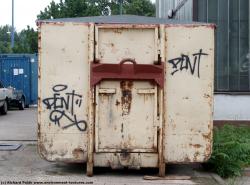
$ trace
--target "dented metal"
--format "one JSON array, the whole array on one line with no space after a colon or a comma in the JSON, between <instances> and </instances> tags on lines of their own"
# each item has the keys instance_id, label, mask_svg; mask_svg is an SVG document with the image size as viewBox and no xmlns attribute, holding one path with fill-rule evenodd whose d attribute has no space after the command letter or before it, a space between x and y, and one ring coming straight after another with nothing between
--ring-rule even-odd
<instances>
[{"instance_id":1,"label":"dented metal","mask_svg":"<svg viewBox=\"0 0 250 185\"><path fill-rule=\"evenodd\" d=\"M39 22L39 87L38 110L38 149L42 157L50 161L81 162L87 163L87 175L92 176L94 166L110 166L114 168L121 168L126 167L138 169L142 167L158 167L160 176L165 176L165 163L178 163L201 162L208 160L211 154L212 142L213 88L214 52L214 26L206 24L191 24L187 25L173 24L103 24L71 22ZM121 62L129 59L133 64Z\"/></svg>"}]
</instances>

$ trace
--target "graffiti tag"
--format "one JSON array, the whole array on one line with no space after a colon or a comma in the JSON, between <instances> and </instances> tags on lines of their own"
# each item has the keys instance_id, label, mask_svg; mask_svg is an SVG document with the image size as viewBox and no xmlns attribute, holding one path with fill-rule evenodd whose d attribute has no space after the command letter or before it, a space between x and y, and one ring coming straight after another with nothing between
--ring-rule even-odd
<instances>
[{"instance_id":1,"label":"graffiti tag","mask_svg":"<svg viewBox=\"0 0 250 185\"><path fill-rule=\"evenodd\" d=\"M69 121L68 125L61 127L64 129L71 128L69 127L75 126L81 131L86 131L87 127L87 124L85 120L78 120L76 115L75 112L75 108L80 108L82 104L82 96L78 94L75 93L75 90L69 91L67 91L68 87L69 86L65 85L59 84L60 85L56 85L52 88L53 92L53 96L45 99L44 98L43 102L48 110L51 110L49 118L54 124L59 126L60 128L61 126L61 121L64 117L65 118Z\"/></svg>"},{"instance_id":2,"label":"graffiti tag","mask_svg":"<svg viewBox=\"0 0 250 185\"><path fill-rule=\"evenodd\" d=\"M189 70L193 76L197 71L197 77L200 78L200 65L201 57L204 56L209 55L207 54L202 52L202 49L200 49L198 53L195 53L192 55L194 59L191 61L189 56L187 55L182 54L180 57L169 60L168 63L172 64L172 68L173 70L171 74L172 75L174 75L176 72L181 71L185 69L187 71Z\"/></svg>"}]
</instances>

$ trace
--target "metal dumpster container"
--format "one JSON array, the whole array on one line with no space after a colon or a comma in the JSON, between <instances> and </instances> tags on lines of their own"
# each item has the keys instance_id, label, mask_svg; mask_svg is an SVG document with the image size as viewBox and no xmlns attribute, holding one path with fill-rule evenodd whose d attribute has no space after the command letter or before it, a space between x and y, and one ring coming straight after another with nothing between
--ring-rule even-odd
<instances>
[{"instance_id":1,"label":"metal dumpster container","mask_svg":"<svg viewBox=\"0 0 250 185\"><path fill-rule=\"evenodd\" d=\"M211 153L212 143L213 86L214 74L214 35L215 25L199 23L185 23L156 18L133 16L109 16L107 17L94 17L59 19L38 21L39 29L39 87L38 110L38 146L40 155L47 160L54 161L74 162L87 163L87 174L92 176L94 167L130 168L153 167L159 168L159 176L165 176L165 164L172 163L182 163L203 162L209 159Z\"/></svg>"}]
</instances>

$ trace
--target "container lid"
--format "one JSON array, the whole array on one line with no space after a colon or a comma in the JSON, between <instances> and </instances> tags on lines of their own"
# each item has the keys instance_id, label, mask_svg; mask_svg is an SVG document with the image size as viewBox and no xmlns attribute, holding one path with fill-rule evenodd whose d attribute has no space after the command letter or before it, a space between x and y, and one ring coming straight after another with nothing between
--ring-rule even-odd
<instances>
[{"instance_id":1,"label":"container lid","mask_svg":"<svg viewBox=\"0 0 250 185\"><path fill-rule=\"evenodd\" d=\"M188 21L183 21L170 19L164 18L149 17L145 16L127 15L115 15L111 16L95 16L87 17L67 18L51 19L41 20L37 20L37 23L56 22L72 22L91 23L96 23L121 24L204 24L204 23Z\"/></svg>"}]
</instances>

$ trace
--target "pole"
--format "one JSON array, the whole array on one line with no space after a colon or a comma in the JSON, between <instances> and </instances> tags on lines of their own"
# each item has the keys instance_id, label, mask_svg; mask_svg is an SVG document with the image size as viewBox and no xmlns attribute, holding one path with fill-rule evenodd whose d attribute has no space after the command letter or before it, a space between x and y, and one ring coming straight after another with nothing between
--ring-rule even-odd
<instances>
[{"instance_id":1,"label":"pole","mask_svg":"<svg viewBox=\"0 0 250 185\"><path fill-rule=\"evenodd\" d=\"M122 15L123 7L122 8L123 4L123 0L119 0L120 6L120 15Z\"/></svg>"},{"instance_id":2,"label":"pole","mask_svg":"<svg viewBox=\"0 0 250 185\"><path fill-rule=\"evenodd\" d=\"M14 46L14 30L15 32L14 25L14 0L12 0L12 24L11 37L11 48L15 47Z\"/></svg>"}]
</instances>

